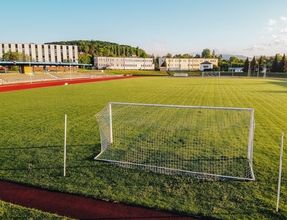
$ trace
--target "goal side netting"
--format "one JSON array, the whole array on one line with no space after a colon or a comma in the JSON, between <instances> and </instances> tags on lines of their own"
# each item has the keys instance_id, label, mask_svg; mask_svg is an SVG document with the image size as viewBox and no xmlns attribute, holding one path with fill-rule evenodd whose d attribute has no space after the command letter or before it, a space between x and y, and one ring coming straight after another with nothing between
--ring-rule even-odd
<instances>
[{"instance_id":1,"label":"goal side netting","mask_svg":"<svg viewBox=\"0 0 287 220\"><path fill-rule=\"evenodd\" d=\"M242 180L255 180L252 164L253 160L254 113L254 109L244 108L212 107L200 106L186 106L154 104L122 103L112 102L96 115L100 131L101 147L101 152L94 158L98 161L109 162L123 167L136 168L167 174L184 174L191 175L203 178L228 178Z\"/></svg>"}]
</instances>

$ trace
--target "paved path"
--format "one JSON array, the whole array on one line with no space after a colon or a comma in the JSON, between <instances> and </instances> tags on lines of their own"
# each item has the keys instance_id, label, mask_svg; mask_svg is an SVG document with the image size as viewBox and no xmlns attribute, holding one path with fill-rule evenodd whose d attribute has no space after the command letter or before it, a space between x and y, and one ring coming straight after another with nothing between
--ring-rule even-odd
<instances>
[{"instance_id":1,"label":"paved path","mask_svg":"<svg viewBox=\"0 0 287 220\"><path fill-rule=\"evenodd\" d=\"M145 219L193 219L195 218L181 216L171 213L159 211L141 207L131 206L119 203L108 202L66 193L56 192L19 184L5 181L0 181L0 200L20 205L26 207L33 208L47 212L55 213L59 215L80 219L126 219L130 220Z\"/></svg>"}]
</instances>

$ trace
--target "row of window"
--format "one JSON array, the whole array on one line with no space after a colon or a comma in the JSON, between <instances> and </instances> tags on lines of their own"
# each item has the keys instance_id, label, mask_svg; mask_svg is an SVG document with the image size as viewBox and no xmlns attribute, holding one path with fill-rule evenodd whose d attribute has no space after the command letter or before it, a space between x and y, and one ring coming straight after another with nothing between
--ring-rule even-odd
<instances>
[{"instance_id":1,"label":"row of window","mask_svg":"<svg viewBox=\"0 0 287 220\"><path fill-rule=\"evenodd\" d=\"M135 64L138 65L146 65L153 64L153 62L106 62L100 61L102 62L94 62L102 65L131 65L129 64L133 65Z\"/></svg>"},{"instance_id":2,"label":"row of window","mask_svg":"<svg viewBox=\"0 0 287 220\"><path fill-rule=\"evenodd\" d=\"M205 61L212 62L217 62L217 60L192 60L194 59L188 60L173 60L169 59L168 61L167 59L167 62L172 63L176 63L181 62L185 63L189 62L196 63L201 63Z\"/></svg>"},{"instance_id":3,"label":"row of window","mask_svg":"<svg viewBox=\"0 0 287 220\"><path fill-rule=\"evenodd\" d=\"M59 62L70 61L75 62L77 61L76 57L77 53L76 46L66 46L60 45L60 50L56 50L57 45L46 45L46 47L43 46L45 45L33 45L36 47L34 48L33 49L31 44L0 44L0 52L2 52L2 55L8 51L24 53L30 56L32 61L39 61L52 62L56 61ZM64 49L62 48L66 48L66 53L64 53ZM69 48L71 49L72 47L72 52ZM54 51L52 50L55 49Z\"/></svg>"},{"instance_id":4,"label":"row of window","mask_svg":"<svg viewBox=\"0 0 287 220\"><path fill-rule=\"evenodd\" d=\"M199 64L189 64L187 65L183 65L183 67L187 67L185 66L190 67L198 67L201 65ZM167 64L168 67L181 67L181 65L171 64Z\"/></svg>"},{"instance_id":5,"label":"row of window","mask_svg":"<svg viewBox=\"0 0 287 220\"><path fill-rule=\"evenodd\" d=\"M49 49L48 51L44 50L40 51L42 50L35 49L34 52L30 47L29 49L29 54L32 55L33 53L38 54L39 54L39 52L43 54L46 52L49 54L55 54L59 54L59 52L62 54L64 54L63 50L59 51L55 51L52 53L52 50ZM4 49L6 48L2 48L2 50L1 49L0 51L2 51L2 54L3 54L9 51L23 53L23 52L27 52L27 50L25 49L21 49L23 50L16 48L15 49L15 50L10 49L6 50ZM68 56L70 53L70 51L67 50L66 53ZM72 53L75 57L76 54L75 51L72 51Z\"/></svg>"},{"instance_id":6,"label":"row of window","mask_svg":"<svg viewBox=\"0 0 287 220\"><path fill-rule=\"evenodd\" d=\"M72 48L72 50L76 50L78 49L77 46L71 45L52 45L48 44L44 45L32 44L0 44L0 47L5 48L5 45L8 45L8 48L11 49L13 45L14 48L21 48L23 49L27 47L28 45L28 48L32 48L32 45L37 49L41 47L44 51L44 48L45 46L49 48L49 49L53 48L53 49L57 50L57 49L59 46L62 51L65 47L66 50L69 50L69 48Z\"/></svg>"},{"instance_id":7,"label":"row of window","mask_svg":"<svg viewBox=\"0 0 287 220\"><path fill-rule=\"evenodd\" d=\"M45 48L44 45L35 45L34 44L35 48L32 48L31 44L6 44L9 47L5 47L5 44L4 44L0 44L0 51L3 54L9 51L16 52L25 53L31 55L29 56L33 56L34 53L38 58L39 54L43 54L43 59L45 58L44 54L47 53L49 54L49 56L52 54L58 54L54 56L56 56L60 53L59 52L61 53L61 57L63 57L64 53L64 49L62 48L66 48L66 54L68 59L70 55L70 52L75 60L75 58L77 53L78 52L76 47L74 46L70 47L70 49L69 48L69 46L60 46L60 50L61 51L57 50L56 45L47 45ZM73 49L71 50L70 50L71 48ZM13 45L14 47L11 46Z\"/></svg>"},{"instance_id":8,"label":"row of window","mask_svg":"<svg viewBox=\"0 0 287 220\"><path fill-rule=\"evenodd\" d=\"M104 62L153 62L153 60L149 58L143 59L145 58L140 59L136 58L98 58L99 61Z\"/></svg>"},{"instance_id":9,"label":"row of window","mask_svg":"<svg viewBox=\"0 0 287 220\"><path fill-rule=\"evenodd\" d=\"M118 64L114 65L104 64L98 64L99 67L105 67L109 66L120 67L138 67L138 65L134 64ZM142 65L139 66L143 67L154 67L154 65L147 65L142 64Z\"/></svg>"}]
</instances>

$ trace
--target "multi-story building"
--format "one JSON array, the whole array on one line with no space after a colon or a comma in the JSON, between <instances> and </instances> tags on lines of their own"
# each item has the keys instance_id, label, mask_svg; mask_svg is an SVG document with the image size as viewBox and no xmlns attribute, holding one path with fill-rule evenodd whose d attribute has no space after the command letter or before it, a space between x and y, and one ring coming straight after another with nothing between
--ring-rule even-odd
<instances>
[{"instance_id":1,"label":"multi-story building","mask_svg":"<svg viewBox=\"0 0 287 220\"><path fill-rule=\"evenodd\" d=\"M191 71L200 70L203 68L203 64L207 64L205 63L208 62L211 64L207 66L210 68L211 67L218 66L218 59L214 58L159 58L159 66L161 69L181 71Z\"/></svg>"},{"instance_id":2,"label":"multi-story building","mask_svg":"<svg viewBox=\"0 0 287 220\"><path fill-rule=\"evenodd\" d=\"M72 45L66 45L44 44L38 44L8 43L0 43L0 60L4 59L3 58L3 55L8 52L18 52L27 55L30 59L27 61L36 62L58 63L65 62L72 62L77 63L78 61L78 46Z\"/></svg>"},{"instance_id":3,"label":"multi-story building","mask_svg":"<svg viewBox=\"0 0 287 220\"><path fill-rule=\"evenodd\" d=\"M94 60L94 66L98 69L114 69L139 70L153 70L155 67L153 58L147 58L129 57L95 57Z\"/></svg>"}]
</instances>

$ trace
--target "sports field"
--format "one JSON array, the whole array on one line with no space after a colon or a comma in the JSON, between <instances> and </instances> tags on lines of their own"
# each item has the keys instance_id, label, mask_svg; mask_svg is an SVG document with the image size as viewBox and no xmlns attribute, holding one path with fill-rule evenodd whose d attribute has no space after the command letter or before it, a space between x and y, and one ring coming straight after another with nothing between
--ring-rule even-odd
<instances>
[{"instance_id":1,"label":"sports field","mask_svg":"<svg viewBox=\"0 0 287 220\"><path fill-rule=\"evenodd\" d=\"M276 79L212 78L189 78L143 77L122 80L44 88L0 93L0 107L1 124L0 135L0 178L26 183L50 189L74 193L107 200L122 202L193 215L214 217L226 219L262 219L287 218L287 190L286 165L287 161L284 157L282 189L280 211L277 215L275 210L279 155L279 138L282 131L287 133L287 81ZM110 101L119 102L128 102L191 105L242 107L254 108L256 124L254 146L254 164L255 182L225 181L206 181L183 176L172 176L122 168L97 162L93 158L100 152L100 140L95 115L100 110ZM67 177L62 177L63 127L64 114L68 114L68 164Z\"/></svg>"},{"instance_id":2,"label":"sports field","mask_svg":"<svg viewBox=\"0 0 287 220\"><path fill-rule=\"evenodd\" d=\"M24 216L26 220L27 219L52 219L68 219L63 217L62 217L52 214L43 212L33 209L26 208L16 205L10 204L6 202L0 201L0 218L3 219L23 219Z\"/></svg>"}]
</instances>

